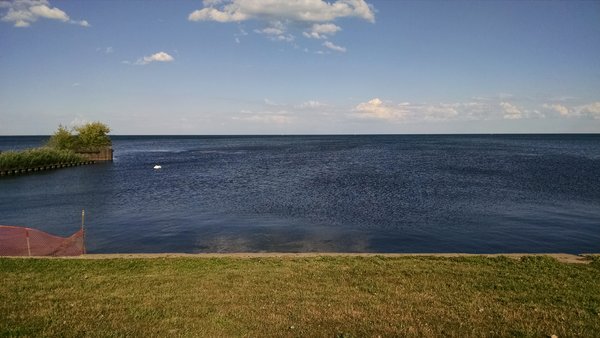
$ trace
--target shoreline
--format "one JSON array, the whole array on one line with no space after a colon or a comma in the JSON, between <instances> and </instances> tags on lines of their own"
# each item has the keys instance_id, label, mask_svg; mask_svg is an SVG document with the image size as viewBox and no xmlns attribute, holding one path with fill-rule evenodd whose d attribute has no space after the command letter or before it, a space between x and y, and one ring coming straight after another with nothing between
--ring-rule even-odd
<instances>
[{"instance_id":1,"label":"shoreline","mask_svg":"<svg viewBox=\"0 0 600 338\"><path fill-rule=\"evenodd\" d=\"M470 257L484 257L488 258L503 257L514 259L520 259L524 257L533 257L540 256L553 258L562 263L579 264L587 264L591 262L590 256L598 256L600 253L569 254L567 253L504 253L482 254L460 253L366 253L310 252L297 253L277 252L239 252L235 253L122 253L100 254L87 254L79 256L62 256L58 257L52 256L5 256L1 258L20 258L33 259L37 258L46 259L89 259L93 260L110 259L141 259L164 258L237 258L241 259L262 258L305 258L328 257L378 257L395 258L418 257L457 258Z\"/></svg>"}]
</instances>

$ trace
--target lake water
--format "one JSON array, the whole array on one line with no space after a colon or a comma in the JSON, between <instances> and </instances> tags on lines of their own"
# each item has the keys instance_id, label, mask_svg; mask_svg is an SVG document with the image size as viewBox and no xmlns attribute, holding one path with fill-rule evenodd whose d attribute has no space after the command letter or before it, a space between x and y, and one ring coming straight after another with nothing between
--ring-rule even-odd
<instances>
[{"instance_id":1,"label":"lake water","mask_svg":"<svg viewBox=\"0 0 600 338\"><path fill-rule=\"evenodd\" d=\"M67 235L78 230L82 208L86 210L88 252L98 253L119 252L215 252L270 251L302 252L313 251L354 252L458 252L481 253L504 252L600 252L600 135L473 135L385 136L370 136L132 137L113 137L115 154L114 162L51 171L16 177L0 177L0 224L29 226L59 235ZM0 150L38 146L45 140L41 137L0 137ZM155 164L163 165L161 170L152 170Z\"/></svg>"}]
</instances>

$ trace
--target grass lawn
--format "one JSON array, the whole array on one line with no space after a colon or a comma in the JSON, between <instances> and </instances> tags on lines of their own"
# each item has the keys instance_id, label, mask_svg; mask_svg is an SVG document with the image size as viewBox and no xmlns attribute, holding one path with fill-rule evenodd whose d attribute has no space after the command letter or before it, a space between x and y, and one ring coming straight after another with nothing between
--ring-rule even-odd
<instances>
[{"instance_id":1,"label":"grass lawn","mask_svg":"<svg viewBox=\"0 0 600 338\"><path fill-rule=\"evenodd\" d=\"M589 264L566 264L547 257L525 257L521 259L472 257L447 258L435 257L342 257L198 258L74 259L28 259L0 258L0 336L310 336L341 337L386 336L535 336L600 336L600 258Z\"/></svg>"}]
</instances>

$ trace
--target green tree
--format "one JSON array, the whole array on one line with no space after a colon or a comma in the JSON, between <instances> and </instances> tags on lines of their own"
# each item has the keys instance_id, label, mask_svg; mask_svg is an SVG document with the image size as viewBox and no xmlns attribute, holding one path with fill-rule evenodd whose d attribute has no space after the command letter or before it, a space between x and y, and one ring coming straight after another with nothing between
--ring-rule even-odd
<instances>
[{"instance_id":1,"label":"green tree","mask_svg":"<svg viewBox=\"0 0 600 338\"><path fill-rule=\"evenodd\" d=\"M73 128L78 132L76 146L77 149L86 151L90 150L94 150L108 146L112 144L110 137L107 135L110 131L110 129L107 125L100 122L94 122Z\"/></svg>"},{"instance_id":2,"label":"green tree","mask_svg":"<svg viewBox=\"0 0 600 338\"><path fill-rule=\"evenodd\" d=\"M58 129L50 138L47 144L50 147L59 150L72 150L74 147L76 141L74 136L72 135L71 131L64 126L60 124Z\"/></svg>"}]
</instances>

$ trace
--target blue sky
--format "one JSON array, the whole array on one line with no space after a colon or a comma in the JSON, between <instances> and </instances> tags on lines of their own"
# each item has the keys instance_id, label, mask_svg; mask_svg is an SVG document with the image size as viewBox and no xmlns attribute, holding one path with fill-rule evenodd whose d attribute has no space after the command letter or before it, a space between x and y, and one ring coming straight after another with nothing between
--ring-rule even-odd
<instances>
[{"instance_id":1,"label":"blue sky","mask_svg":"<svg viewBox=\"0 0 600 338\"><path fill-rule=\"evenodd\" d=\"M287 134L310 133L491 133L514 132L600 132L600 1L566 1L562 2L490 1L406 1L318 0L296 1L257 0L209 1L67 1L19 0L0 2L0 135L50 134L60 124L71 126L96 119L111 125L114 134Z\"/></svg>"}]
</instances>

